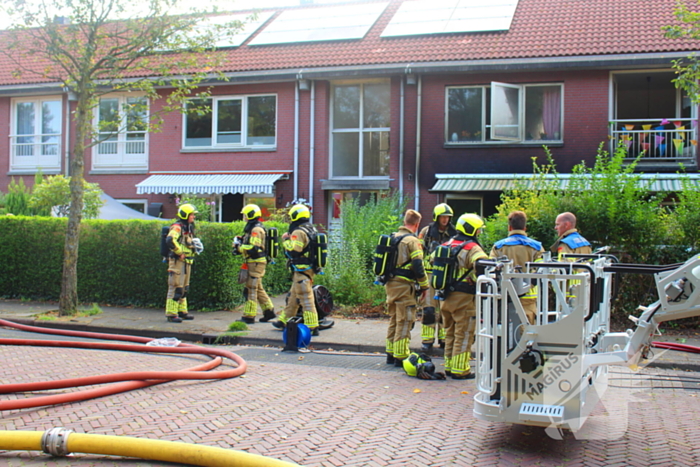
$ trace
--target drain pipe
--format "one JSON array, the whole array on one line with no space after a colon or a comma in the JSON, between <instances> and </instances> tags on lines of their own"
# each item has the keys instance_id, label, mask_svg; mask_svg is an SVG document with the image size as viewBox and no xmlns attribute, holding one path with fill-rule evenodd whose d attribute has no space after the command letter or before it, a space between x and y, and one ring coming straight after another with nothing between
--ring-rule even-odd
<instances>
[{"instance_id":1,"label":"drain pipe","mask_svg":"<svg viewBox=\"0 0 700 467\"><path fill-rule=\"evenodd\" d=\"M311 80L310 99L310 137L309 160L309 201L313 207L315 205L314 198L314 174L315 152L315 99L315 81ZM313 212L312 214L312 220L313 218Z\"/></svg>"},{"instance_id":2,"label":"drain pipe","mask_svg":"<svg viewBox=\"0 0 700 467\"><path fill-rule=\"evenodd\" d=\"M421 153L421 123L422 101L422 78L419 74L417 88L417 102L416 135L416 156L414 180L415 186L414 197L415 195L415 210L419 211L420 202L419 181L419 177Z\"/></svg>"},{"instance_id":3,"label":"drain pipe","mask_svg":"<svg viewBox=\"0 0 700 467\"><path fill-rule=\"evenodd\" d=\"M400 92L400 111L399 134L400 141L399 142L399 193L403 199L404 181L404 121L405 89L404 77L401 77Z\"/></svg>"},{"instance_id":4,"label":"drain pipe","mask_svg":"<svg viewBox=\"0 0 700 467\"><path fill-rule=\"evenodd\" d=\"M15 451L42 451L53 456L66 456L72 452L137 458L155 461L209 467L228 467L232 466L247 467L286 467L298 465L292 463L245 452L209 446L151 439L142 439L131 437L76 433L69 429L58 427L44 432L14 431L0 431L0 450Z\"/></svg>"},{"instance_id":5,"label":"drain pipe","mask_svg":"<svg viewBox=\"0 0 700 467\"><path fill-rule=\"evenodd\" d=\"M294 200L298 200L298 190L299 176L298 172L299 164L299 97L299 83L297 79L295 82L295 96L294 119L294 171L293 186Z\"/></svg>"}]
</instances>

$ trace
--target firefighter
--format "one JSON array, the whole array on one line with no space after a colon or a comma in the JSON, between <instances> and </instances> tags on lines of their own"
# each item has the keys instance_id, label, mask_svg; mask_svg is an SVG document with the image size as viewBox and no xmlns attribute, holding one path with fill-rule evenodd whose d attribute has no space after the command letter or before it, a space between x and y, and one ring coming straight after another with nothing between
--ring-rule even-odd
<instances>
[{"instance_id":1,"label":"firefighter","mask_svg":"<svg viewBox=\"0 0 700 467\"><path fill-rule=\"evenodd\" d=\"M477 235L485 224L479 215L467 213L460 216L456 223L457 235L443 245L453 248L459 248L457 255L454 290L448 293L441 306L442 319L446 330L445 359L445 373L455 379L472 379L475 375L471 370L469 362L471 355L470 351L474 341L474 335L476 324L476 298L477 260L488 258L478 242Z\"/></svg>"},{"instance_id":2,"label":"firefighter","mask_svg":"<svg viewBox=\"0 0 700 467\"><path fill-rule=\"evenodd\" d=\"M310 245L311 237L316 234L316 229L310 222L311 211L306 205L296 204L288 211L291 222L288 230L282 237L282 247L288 259L288 264L292 273L292 283L284 313L280 314L278 320L272 323L277 329L283 329L288 320L296 316L300 303L302 308L304 324L311 330L312 336L318 336L318 317L314 302L313 283L315 272L311 257Z\"/></svg>"},{"instance_id":3,"label":"firefighter","mask_svg":"<svg viewBox=\"0 0 700 467\"><path fill-rule=\"evenodd\" d=\"M243 217L247 222L244 228L244 236L235 238L234 247L243 256L248 272L248 277L243 292L246 301L244 307L242 321L248 324L254 324L259 303L263 313L260 322L268 322L276 317L272 301L264 290L262 281L264 276L267 262L266 239L266 232L261 219L262 213L260 207L254 204L247 204L242 210Z\"/></svg>"},{"instance_id":4,"label":"firefighter","mask_svg":"<svg viewBox=\"0 0 700 467\"><path fill-rule=\"evenodd\" d=\"M458 233L450 222L453 216L453 210L447 203L442 203L435 206L433 210L433 222L421 230L418 236L423 242L426 260L424 263L427 275L430 273L430 264L427 259L437 247ZM421 329L422 351L427 352L433 347L437 329L438 342L440 347L444 348L445 331L442 325L439 308L436 313L436 308L439 307L439 301L434 299L435 292L431 287L423 304L422 315L422 324Z\"/></svg>"},{"instance_id":5,"label":"firefighter","mask_svg":"<svg viewBox=\"0 0 700 467\"><path fill-rule=\"evenodd\" d=\"M591 245L576 229L576 218L574 214L570 212L565 212L558 215L556 219L554 228L559 237L555 243L550 247L550 251L557 257L557 260L561 260L563 254L589 254L592 252Z\"/></svg>"},{"instance_id":6,"label":"firefighter","mask_svg":"<svg viewBox=\"0 0 700 467\"><path fill-rule=\"evenodd\" d=\"M429 289L429 283L424 268L422 243L415 235L420 224L421 216L417 211L410 209L404 214L403 225L394 236L404 236L398 244L397 259L392 276L385 285L387 297L386 301L390 318L386 340L387 364L393 364L397 367L403 367L403 360L409 356L410 332L415 319L415 314L417 305L416 294L416 283L420 291L420 297L424 300Z\"/></svg>"},{"instance_id":7,"label":"firefighter","mask_svg":"<svg viewBox=\"0 0 700 467\"><path fill-rule=\"evenodd\" d=\"M187 203L179 207L177 213L178 220L171 225L166 239L166 243L170 251L168 262L168 288L165 313L168 322L180 323L184 320L191 320L195 318L188 313L187 299L191 270L195 254L204 250L200 240L195 237L195 218L198 213L194 205Z\"/></svg>"},{"instance_id":8,"label":"firefighter","mask_svg":"<svg viewBox=\"0 0 700 467\"><path fill-rule=\"evenodd\" d=\"M505 256L513 262L514 268L520 267L524 271L526 262L532 262L541 261L544 250L541 243L528 237L526 231L527 215L521 211L512 211L508 217L508 236L494 244L489 256L494 259ZM536 286L532 286L523 296L519 297L523 308L530 324L535 324L537 309L536 299L538 291Z\"/></svg>"},{"instance_id":9,"label":"firefighter","mask_svg":"<svg viewBox=\"0 0 700 467\"><path fill-rule=\"evenodd\" d=\"M580 234L576 228L576 218L574 214L570 212L565 212L558 215L555 221L555 230L559 236L556 242L550 248L551 254L556 255L557 261L566 261L575 262L577 258L562 258L566 254L592 254L592 249L590 243ZM566 285L566 292L567 300L572 307L577 296L573 291L581 282L577 280L569 280Z\"/></svg>"}]
</instances>

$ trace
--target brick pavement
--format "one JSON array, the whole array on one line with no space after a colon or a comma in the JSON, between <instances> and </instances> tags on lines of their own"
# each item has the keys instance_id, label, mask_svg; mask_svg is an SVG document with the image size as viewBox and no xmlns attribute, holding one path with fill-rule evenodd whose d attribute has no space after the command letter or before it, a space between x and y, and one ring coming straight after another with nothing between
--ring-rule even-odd
<instances>
[{"instance_id":1,"label":"brick pavement","mask_svg":"<svg viewBox=\"0 0 700 467\"><path fill-rule=\"evenodd\" d=\"M264 350L240 348L240 355L248 355L248 374L232 380L205 382L172 382L119 395L54 407L2 412L0 430L43 430L62 425L79 432L121 435L198 443L246 451L311 466L516 465L558 466L639 465L700 465L700 456L696 449L700 436L699 373L649 367L637 375L624 368L613 368L609 393L579 434L563 433L563 440L552 439L542 428L481 422L472 417L473 381L422 382L381 364L381 358L281 353L273 349ZM186 368L204 357L136 354L117 352L0 346L0 382L32 381L124 371ZM67 459L53 459L39 453L0 452L0 466L164 466L168 464L80 455ZM1 396L10 399L25 395Z\"/></svg>"}]
</instances>

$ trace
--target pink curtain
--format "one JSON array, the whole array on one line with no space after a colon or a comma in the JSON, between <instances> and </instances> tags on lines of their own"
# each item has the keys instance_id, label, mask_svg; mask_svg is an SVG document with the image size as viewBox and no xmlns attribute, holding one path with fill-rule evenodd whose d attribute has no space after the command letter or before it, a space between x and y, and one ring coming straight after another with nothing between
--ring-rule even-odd
<instances>
[{"instance_id":1,"label":"pink curtain","mask_svg":"<svg viewBox=\"0 0 700 467\"><path fill-rule=\"evenodd\" d=\"M555 88L547 88L544 90L543 101L543 127L548 139L552 140L561 138L561 96L560 94L561 88L557 87Z\"/></svg>"}]
</instances>

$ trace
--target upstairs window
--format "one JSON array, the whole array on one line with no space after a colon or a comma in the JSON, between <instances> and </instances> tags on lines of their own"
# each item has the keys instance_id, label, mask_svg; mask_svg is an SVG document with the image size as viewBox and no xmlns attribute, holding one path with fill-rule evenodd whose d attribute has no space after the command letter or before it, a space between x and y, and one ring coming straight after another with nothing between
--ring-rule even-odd
<instances>
[{"instance_id":1,"label":"upstairs window","mask_svg":"<svg viewBox=\"0 0 700 467\"><path fill-rule=\"evenodd\" d=\"M562 84L532 84L520 85L492 82L490 86L470 86L448 87L446 91L446 127L445 140L446 144L478 144L504 142L524 143L559 142L563 141L563 102Z\"/></svg>"},{"instance_id":2,"label":"upstairs window","mask_svg":"<svg viewBox=\"0 0 700 467\"><path fill-rule=\"evenodd\" d=\"M148 162L148 100L145 96L122 95L117 94L101 97L96 113L96 122L98 141L93 162L93 168L147 168Z\"/></svg>"},{"instance_id":3,"label":"upstairs window","mask_svg":"<svg viewBox=\"0 0 700 467\"><path fill-rule=\"evenodd\" d=\"M191 99L187 105L188 112L185 117L184 147L203 147L207 148L230 147L276 147L276 95L256 95L254 96L226 96L203 99Z\"/></svg>"},{"instance_id":4,"label":"upstairs window","mask_svg":"<svg viewBox=\"0 0 700 467\"><path fill-rule=\"evenodd\" d=\"M389 177L390 96L390 83L382 81L374 83L348 84L338 84L333 87L332 118L332 142L331 173L334 178L350 177L354 178L377 177Z\"/></svg>"},{"instance_id":5,"label":"upstairs window","mask_svg":"<svg viewBox=\"0 0 700 467\"><path fill-rule=\"evenodd\" d=\"M62 128L62 102L61 97L46 97L44 98L20 99L13 100L13 107L12 126L10 140L11 151L10 170L35 170L39 169L48 170L60 170L60 163Z\"/></svg>"}]
</instances>

